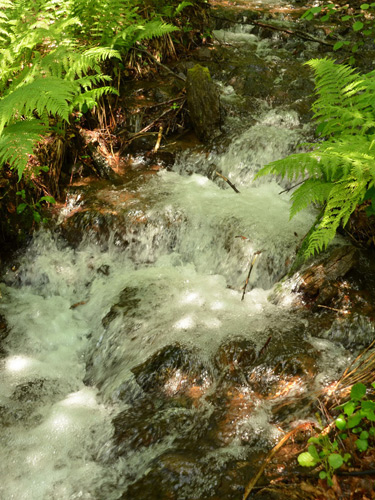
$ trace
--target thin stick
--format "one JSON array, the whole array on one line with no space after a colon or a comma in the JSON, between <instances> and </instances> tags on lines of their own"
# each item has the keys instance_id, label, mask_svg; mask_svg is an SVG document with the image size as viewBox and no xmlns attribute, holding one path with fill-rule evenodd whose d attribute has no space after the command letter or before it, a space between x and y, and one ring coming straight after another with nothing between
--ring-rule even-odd
<instances>
[{"instance_id":1,"label":"thin stick","mask_svg":"<svg viewBox=\"0 0 375 500\"><path fill-rule=\"evenodd\" d=\"M215 171L216 175L220 177L226 182L227 182L230 187L237 193L241 193L240 192L232 182L227 178L221 174L219 172Z\"/></svg>"},{"instance_id":2,"label":"thin stick","mask_svg":"<svg viewBox=\"0 0 375 500\"><path fill-rule=\"evenodd\" d=\"M251 492L254 488L257 482L263 473L268 464L276 453L292 435L296 433L300 428L305 427L305 423L288 432L274 448L273 448L264 461L260 469L257 474L253 477L246 487L244 495L242 500L247 500L247 499Z\"/></svg>"},{"instance_id":3,"label":"thin stick","mask_svg":"<svg viewBox=\"0 0 375 500\"><path fill-rule=\"evenodd\" d=\"M242 302L244 299L244 298L249 281L251 273L252 270L255 262L258 256L258 255L262 253L262 251L259 251L255 252L251 261L250 267L243 290L243 292L241 300Z\"/></svg>"},{"instance_id":4,"label":"thin stick","mask_svg":"<svg viewBox=\"0 0 375 500\"><path fill-rule=\"evenodd\" d=\"M164 127L160 126L158 135L156 143L152 151L154 153L156 153L160 147L160 145L162 138L163 132L163 128Z\"/></svg>"},{"instance_id":5,"label":"thin stick","mask_svg":"<svg viewBox=\"0 0 375 500\"><path fill-rule=\"evenodd\" d=\"M323 308L337 312L344 314L350 314L350 311L342 310L330 307L323 305L318 305L317 307Z\"/></svg>"},{"instance_id":6,"label":"thin stick","mask_svg":"<svg viewBox=\"0 0 375 500\"><path fill-rule=\"evenodd\" d=\"M286 192L288 192L298 186L302 184L307 180L305 179L301 181L296 184L295 184L289 188L283 190L278 193L280 195Z\"/></svg>"}]
</instances>

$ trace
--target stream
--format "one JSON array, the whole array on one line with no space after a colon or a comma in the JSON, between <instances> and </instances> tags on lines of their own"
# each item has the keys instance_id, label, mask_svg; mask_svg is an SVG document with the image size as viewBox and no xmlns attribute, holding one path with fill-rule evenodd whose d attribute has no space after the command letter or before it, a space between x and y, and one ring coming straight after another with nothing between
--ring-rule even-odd
<instances>
[{"instance_id":1,"label":"stream","mask_svg":"<svg viewBox=\"0 0 375 500\"><path fill-rule=\"evenodd\" d=\"M357 350L321 332L332 331L332 320L292 306L293 291L286 292L277 305L268 298L289 269L297 247L316 217L312 208L289 220L290 192L281 193L288 184L269 179L253 182L259 167L293 152L298 144L312 136L306 116L311 80L302 80L298 68L291 75L290 48L300 43L290 39L288 48L277 33L265 39L245 24L216 31L218 61L210 63L227 110L223 138L212 148L195 147L180 149L172 168L149 171L141 154L134 158L128 172L119 182L97 181L87 188L72 187L54 231L40 230L25 250L14 258L11 265L4 266L1 285L0 318L4 318L0 373L0 468L1 472L0 497L4 500L114 500L118 499L233 500L242 498L245 485L258 470L266 454L297 421L308 420L315 393L331 383L356 355ZM299 65L320 48L307 42L294 65ZM255 262L244 299L240 298L252 258L257 251L261 252ZM373 329L364 320L359 325L364 345L373 334ZM250 90L256 78L273 84L267 95L261 82L258 91ZM229 177L240 191L237 195L214 171ZM335 323L335 331L348 327Z\"/></svg>"}]
</instances>

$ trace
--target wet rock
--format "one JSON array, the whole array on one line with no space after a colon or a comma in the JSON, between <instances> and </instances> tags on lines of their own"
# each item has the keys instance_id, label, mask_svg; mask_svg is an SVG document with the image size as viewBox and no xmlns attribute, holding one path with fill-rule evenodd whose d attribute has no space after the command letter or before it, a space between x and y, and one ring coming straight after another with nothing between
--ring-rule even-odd
<instances>
[{"instance_id":1,"label":"wet rock","mask_svg":"<svg viewBox=\"0 0 375 500\"><path fill-rule=\"evenodd\" d=\"M301 274L301 281L295 291L302 293L306 300L315 301L320 304L330 304L338 293L337 280L344 277L350 270L358 264L359 256L359 252L355 247L349 246L343 246L332 251L328 257L324 257L317 263L311 266Z\"/></svg>"},{"instance_id":2,"label":"wet rock","mask_svg":"<svg viewBox=\"0 0 375 500\"><path fill-rule=\"evenodd\" d=\"M97 273L105 276L109 276L110 272L110 266L105 264L103 264L97 269Z\"/></svg>"},{"instance_id":3,"label":"wet rock","mask_svg":"<svg viewBox=\"0 0 375 500\"><path fill-rule=\"evenodd\" d=\"M202 141L207 142L220 135L221 117L219 98L217 87L211 79L210 73L208 69L197 64L187 72L187 79L186 83L187 89L187 102L189 114L195 131L197 135Z\"/></svg>"},{"instance_id":4,"label":"wet rock","mask_svg":"<svg viewBox=\"0 0 375 500\"><path fill-rule=\"evenodd\" d=\"M342 345L346 349L356 352L368 346L374 338L375 332L375 328L373 320L369 318L355 314L347 318L337 318L332 324L331 328L325 331L320 331L317 336L325 338Z\"/></svg>"},{"instance_id":5,"label":"wet rock","mask_svg":"<svg viewBox=\"0 0 375 500\"><path fill-rule=\"evenodd\" d=\"M112 453L117 456L121 455L125 455L131 451L151 446L164 441L169 442L169 446L179 444L194 444L197 448L197 442L202 435L207 425L200 412L191 410L179 405L174 401L169 401L157 397L147 398L140 398L131 408L120 413L114 418L113 423L115 429L113 439L115 447Z\"/></svg>"},{"instance_id":6,"label":"wet rock","mask_svg":"<svg viewBox=\"0 0 375 500\"><path fill-rule=\"evenodd\" d=\"M225 342L220 346L214 358L214 362L220 374L225 374L225 378L239 382L243 381L246 373L252 369L256 360L257 356L255 345L252 341L244 338L237 338Z\"/></svg>"},{"instance_id":7,"label":"wet rock","mask_svg":"<svg viewBox=\"0 0 375 500\"><path fill-rule=\"evenodd\" d=\"M142 300L138 297L139 289L135 287L126 287L121 293L118 302L112 306L108 314L103 318L102 323L104 327L108 327L111 322L118 316L121 314L128 317L131 316L135 316L138 305Z\"/></svg>"},{"instance_id":8,"label":"wet rock","mask_svg":"<svg viewBox=\"0 0 375 500\"><path fill-rule=\"evenodd\" d=\"M6 321L4 316L0 315L0 356L4 356L6 351L4 345L4 341L7 337L9 334L9 329Z\"/></svg>"},{"instance_id":9,"label":"wet rock","mask_svg":"<svg viewBox=\"0 0 375 500\"><path fill-rule=\"evenodd\" d=\"M120 498L123 500L151 498L157 500L199 500L203 498L199 490L194 494L194 486L201 474L199 463L194 455L188 455L183 453L175 452L173 453L167 453L158 459L156 466L148 475L129 487L128 491ZM204 495L204 498L211 498L210 496Z\"/></svg>"},{"instance_id":10,"label":"wet rock","mask_svg":"<svg viewBox=\"0 0 375 500\"><path fill-rule=\"evenodd\" d=\"M195 393L199 394L209 385L210 377L209 372L195 352L178 344L166 346L157 352L149 359L143 363L132 369L137 382L142 388L146 392L158 390L163 392L167 395L172 396L183 393L194 397Z\"/></svg>"},{"instance_id":11,"label":"wet rock","mask_svg":"<svg viewBox=\"0 0 375 500\"><path fill-rule=\"evenodd\" d=\"M157 140L158 134L157 132L151 132L135 137L131 142L128 151L134 154L149 152L153 149Z\"/></svg>"}]
</instances>

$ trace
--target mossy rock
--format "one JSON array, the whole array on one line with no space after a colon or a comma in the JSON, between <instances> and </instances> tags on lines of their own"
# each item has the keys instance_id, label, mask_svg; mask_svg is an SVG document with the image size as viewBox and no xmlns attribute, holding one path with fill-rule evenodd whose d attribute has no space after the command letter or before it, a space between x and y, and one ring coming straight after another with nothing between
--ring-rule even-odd
<instances>
[{"instance_id":1,"label":"mossy rock","mask_svg":"<svg viewBox=\"0 0 375 500\"><path fill-rule=\"evenodd\" d=\"M220 135L221 117L219 95L218 90L215 84L212 80L208 68L202 66L198 64L187 71L187 101L189 114L193 127L198 138L204 142L208 142L216 137Z\"/></svg>"}]
</instances>

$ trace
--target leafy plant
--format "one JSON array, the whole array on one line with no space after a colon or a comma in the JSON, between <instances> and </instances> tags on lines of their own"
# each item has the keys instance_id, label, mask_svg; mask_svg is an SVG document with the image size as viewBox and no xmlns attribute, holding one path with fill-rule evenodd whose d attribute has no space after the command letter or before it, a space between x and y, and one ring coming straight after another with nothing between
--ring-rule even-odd
<instances>
[{"instance_id":1,"label":"leafy plant","mask_svg":"<svg viewBox=\"0 0 375 500\"><path fill-rule=\"evenodd\" d=\"M326 479L329 486L333 486L332 478L335 471L350 460L351 456L345 449L343 443L348 437L348 433L355 436L355 443L356 449L360 452L364 452L368 449L375 437L375 401L367 397L367 393L366 386L360 382L352 386L349 400L344 404L336 408L343 412L335 419L335 425L339 432L338 437L332 441L327 434L323 432L319 436L310 438L308 442L311 443L306 452L301 453L298 457L298 461L301 466L310 467L315 467L319 465L323 467L319 474L320 479ZM340 449L338 438L342 444ZM375 382L371 385L375 389Z\"/></svg>"},{"instance_id":2,"label":"leafy plant","mask_svg":"<svg viewBox=\"0 0 375 500\"><path fill-rule=\"evenodd\" d=\"M24 0L0 0L0 39L2 46L0 53L0 165L6 163L16 170L20 179L37 142L53 127L63 133L73 111L85 112L95 107L98 101L104 95L117 92L109 85L111 78L102 72L103 63L110 59L121 60L135 44L176 31L176 27L163 21L161 15L156 12L147 18L141 16L139 12L140 0L130 0L126 2L119 0L71 0L58 6L48 0L37 0L32 5ZM177 16L190 2L183 2L174 9Z\"/></svg>"},{"instance_id":3,"label":"leafy plant","mask_svg":"<svg viewBox=\"0 0 375 500\"><path fill-rule=\"evenodd\" d=\"M272 174L281 176L293 180L305 179L301 186L292 193L291 217L311 204L322 207L315 223L310 230L302 246L301 252L305 258L326 248L328 244L334 237L340 225L345 226L356 207L366 200L375 200L375 91L375 71L364 75L356 72L350 67L324 58L311 60L307 64L313 69L315 76L315 86L318 97L312 107L317 127L316 131L324 141L317 143L303 144L310 151L294 154L284 159L273 162L258 171L257 177Z\"/></svg>"},{"instance_id":4,"label":"leafy plant","mask_svg":"<svg viewBox=\"0 0 375 500\"><path fill-rule=\"evenodd\" d=\"M309 21L313 20L315 16L320 16L320 21L327 22L334 18L335 22L341 21L350 25L353 32L360 34L362 39L354 41L342 39L338 40L333 47L334 51L344 48L348 48L352 53L348 63L355 64L355 54L364 44L366 39L375 39L375 2L372 3L361 3L359 11L349 7L349 4L338 6L332 3L321 6L316 6L309 9L303 14L302 18Z\"/></svg>"},{"instance_id":5,"label":"leafy plant","mask_svg":"<svg viewBox=\"0 0 375 500\"><path fill-rule=\"evenodd\" d=\"M26 193L24 189L15 193L22 198L22 202L17 205L17 213L20 214L24 213L26 210L32 213L33 219L37 224L44 223L48 220L42 217L41 213L42 207L43 202L51 204L55 204L56 200L51 196L44 196L40 198L37 202L28 202L26 198Z\"/></svg>"}]
</instances>

